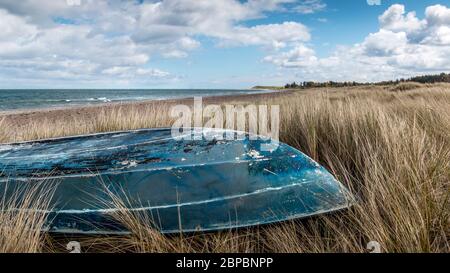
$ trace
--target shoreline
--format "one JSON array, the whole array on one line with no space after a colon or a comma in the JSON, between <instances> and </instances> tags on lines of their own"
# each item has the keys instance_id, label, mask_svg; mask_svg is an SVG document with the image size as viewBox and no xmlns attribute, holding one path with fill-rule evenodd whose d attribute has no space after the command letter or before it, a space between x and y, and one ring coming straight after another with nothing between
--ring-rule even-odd
<instances>
[{"instance_id":1,"label":"shoreline","mask_svg":"<svg viewBox=\"0 0 450 273\"><path fill-rule=\"evenodd\" d=\"M186 97L155 99L130 100L103 102L92 104L85 105L81 104L61 105L46 107L27 108L13 109L0 110L0 117L14 115L31 113L38 112L48 112L56 110L69 110L85 108L106 107L104 106L121 105L136 104L154 102L162 102L183 101L195 98L192 96L188 96ZM232 94L222 95L206 96L202 96L203 99L210 98L235 97L250 95L252 96L256 95L260 95L276 93L283 92L282 90L260 89L249 89L249 91L260 91L262 92L251 94L253 93Z\"/></svg>"},{"instance_id":2,"label":"shoreline","mask_svg":"<svg viewBox=\"0 0 450 273\"><path fill-rule=\"evenodd\" d=\"M74 105L68 106L27 109L23 109L0 111L0 120L4 119L9 122L19 124L23 126L32 121L35 121L40 119L55 120L63 120L67 118L89 118L97 114L102 111L117 108L127 109L128 108L145 108L157 104L164 104L168 105L181 104L191 104L194 98L195 97L186 97L184 98L154 100L129 101L100 103L93 105ZM202 97L204 103L211 104L221 104L233 101L250 102L256 98L261 99L261 97L269 99L276 97L292 94L295 90L264 90L269 92L250 94L224 95Z\"/></svg>"}]
</instances>

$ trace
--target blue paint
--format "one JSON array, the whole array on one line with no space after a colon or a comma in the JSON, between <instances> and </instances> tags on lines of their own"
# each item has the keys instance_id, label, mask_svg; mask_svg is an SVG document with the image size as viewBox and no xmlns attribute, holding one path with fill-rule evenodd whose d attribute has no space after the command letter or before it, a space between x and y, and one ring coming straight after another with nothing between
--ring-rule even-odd
<instances>
[{"instance_id":1,"label":"blue paint","mask_svg":"<svg viewBox=\"0 0 450 273\"><path fill-rule=\"evenodd\" d=\"M53 232L70 233L120 233L128 231L110 216L115 210L103 203L110 200L104 189L104 185L118 195L126 194L130 199L129 209L146 213L153 220L155 228L165 233L186 232L219 230L270 223L320 214L349 207L349 195L345 188L322 167L308 157L286 144L278 143L278 149L271 151L261 151L261 145L269 142L260 138L253 140L246 134L241 140L176 140L172 138L170 129L148 129L134 131L118 132L0 145L0 192L8 185L8 194L24 182L35 183L50 181L58 186L52 202L54 208L49 214L48 230ZM224 136L227 131L215 129L214 134ZM189 129L188 134L194 133Z\"/></svg>"}]
</instances>

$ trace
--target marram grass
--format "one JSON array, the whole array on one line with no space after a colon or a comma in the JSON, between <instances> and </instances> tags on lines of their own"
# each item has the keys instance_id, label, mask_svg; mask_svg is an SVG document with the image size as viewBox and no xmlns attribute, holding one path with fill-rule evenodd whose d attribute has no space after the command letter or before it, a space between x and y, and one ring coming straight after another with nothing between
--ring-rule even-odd
<instances>
[{"instance_id":1,"label":"marram grass","mask_svg":"<svg viewBox=\"0 0 450 273\"><path fill-rule=\"evenodd\" d=\"M127 212L124 208L126 201L112 195L112 206L120 209L115 217L131 230L131 236L103 236L70 238L51 236L37 231L45 219L37 214L0 214L0 252L42 252L65 251L65 243L74 238L81 243L83 251L98 252L327 252L367 252L366 246L371 241L378 241L383 252L449 252L450 220L449 194L450 178L450 86L444 84L428 85L389 87L372 87L302 90L273 99L252 102L256 104L279 104L281 108L280 140L301 150L325 166L354 193L358 200L357 204L350 209L332 214L267 226L205 234L182 234L171 236L163 236L150 227L148 216ZM163 102L149 105L145 110L119 106L105 110L86 120L35 121L22 127L0 119L0 142L7 142L79 134L142 128L170 126L173 121L169 116L169 104ZM39 198L36 202L29 198L24 204L2 203L2 212L10 206L45 208L48 198ZM32 197L36 190L32 190L27 193ZM52 191L47 189L47 197ZM244 103L238 101L227 103Z\"/></svg>"}]
</instances>

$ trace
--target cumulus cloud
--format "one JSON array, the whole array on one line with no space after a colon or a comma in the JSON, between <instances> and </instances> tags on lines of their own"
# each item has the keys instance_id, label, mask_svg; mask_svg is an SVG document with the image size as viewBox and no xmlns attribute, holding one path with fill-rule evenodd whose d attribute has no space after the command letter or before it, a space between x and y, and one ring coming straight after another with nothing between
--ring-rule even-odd
<instances>
[{"instance_id":1,"label":"cumulus cloud","mask_svg":"<svg viewBox=\"0 0 450 273\"><path fill-rule=\"evenodd\" d=\"M391 31L398 32L403 31L409 33L420 30L426 22L420 20L416 17L416 13L414 11L405 13L405 6L398 4L393 5L387 10L379 17L379 21L381 29L389 30Z\"/></svg>"},{"instance_id":2,"label":"cumulus cloud","mask_svg":"<svg viewBox=\"0 0 450 273\"><path fill-rule=\"evenodd\" d=\"M276 24L260 25L252 27L246 27L238 26L233 28L230 32L222 33L218 33L218 35L221 39L221 45L261 45L271 47L276 49L285 47L288 44L300 41L308 41L310 38L309 30L303 25L295 22L285 22L281 24Z\"/></svg>"},{"instance_id":3,"label":"cumulus cloud","mask_svg":"<svg viewBox=\"0 0 450 273\"><path fill-rule=\"evenodd\" d=\"M296 6L295 6L294 10L297 12L304 14L311 14L316 12L321 11L325 9L327 5L320 0L302 0L301 3Z\"/></svg>"},{"instance_id":4,"label":"cumulus cloud","mask_svg":"<svg viewBox=\"0 0 450 273\"><path fill-rule=\"evenodd\" d=\"M152 60L159 58L186 58L194 51L202 47L202 42L205 37L219 47L234 47L251 46L261 48L266 56L263 60L285 70L293 71L306 79L341 80L378 80L419 73L450 70L450 9L443 5L428 6L422 19L413 11L407 11L404 5L392 5L379 16L379 30L362 38L360 43L339 48L328 57L319 57L310 43L311 35L309 28L297 21L288 21L269 24L253 24L250 20L262 18L273 12L296 12L300 14L310 14L326 9L326 4L319 0L161 0L133 1L111 0L81 0L81 6L68 6L66 0L1 0L0 5L0 81L12 80L46 81L59 80L92 82L125 81L145 82L175 80L179 77L152 65Z\"/></svg>"},{"instance_id":5,"label":"cumulus cloud","mask_svg":"<svg viewBox=\"0 0 450 273\"><path fill-rule=\"evenodd\" d=\"M450 9L445 6L441 5L435 5L433 6L427 7L425 12L427 20L428 25L450 25Z\"/></svg>"},{"instance_id":6,"label":"cumulus cloud","mask_svg":"<svg viewBox=\"0 0 450 273\"><path fill-rule=\"evenodd\" d=\"M405 6L397 4L388 8L379 18L380 30L370 34L360 43L350 46L338 48L329 58L319 58L313 49L302 43L277 54L266 57L264 61L274 63L281 68L294 68L296 73L301 77L318 80L350 80L375 81L435 72L450 71L450 9L442 5L427 6L424 19L419 19L415 12L406 12Z\"/></svg>"},{"instance_id":7,"label":"cumulus cloud","mask_svg":"<svg viewBox=\"0 0 450 273\"><path fill-rule=\"evenodd\" d=\"M288 51L284 52L279 55L273 55L265 57L264 60L268 62L271 62L279 66L290 68L288 67L305 67L317 65L318 59L314 50L302 44L301 44Z\"/></svg>"},{"instance_id":8,"label":"cumulus cloud","mask_svg":"<svg viewBox=\"0 0 450 273\"><path fill-rule=\"evenodd\" d=\"M21 75L28 71L36 75L40 71L45 71L49 79L58 78L79 79L79 76L93 77L106 68L117 66L144 66L149 60L149 55L141 51L131 39L125 36L110 37L100 34L93 34L91 26L61 25L53 26L45 28L31 24L21 17L10 14L0 9L0 25L2 29L8 29L0 35L0 64L4 69L9 68L13 70L22 68Z\"/></svg>"},{"instance_id":9,"label":"cumulus cloud","mask_svg":"<svg viewBox=\"0 0 450 273\"><path fill-rule=\"evenodd\" d=\"M197 35L203 35L218 39L218 45L238 46L243 45L270 46L278 47L290 42L300 40L309 40L310 35L308 29L300 23L294 22L286 22L278 24L257 25L251 27L241 26L240 22L261 17L263 12L279 9L280 5L293 2L292 0L254 0L243 3L232 0L218 0L214 1L204 0L189 1L181 0L167 0L160 2L143 4L139 12L139 20L137 28L132 37L138 42L145 43L149 41L165 43L176 40Z\"/></svg>"},{"instance_id":10,"label":"cumulus cloud","mask_svg":"<svg viewBox=\"0 0 450 273\"><path fill-rule=\"evenodd\" d=\"M364 41L363 45L365 52L368 56L389 56L399 54L404 51L408 43L408 39L405 32L395 32L388 30L381 29L379 32L370 34Z\"/></svg>"},{"instance_id":11,"label":"cumulus cloud","mask_svg":"<svg viewBox=\"0 0 450 273\"><path fill-rule=\"evenodd\" d=\"M363 46L367 55L383 56L387 63L396 67L420 70L446 70L450 69L450 31L450 15L450 9L441 5L436 5L427 7L425 13L425 18L420 20L414 12L405 13L405 7L401 5L393 5L379 18L380 22L380 28L379 32L372 34L364 41Z\"/></svg>"},{"instance_id":12,"label":"cumulus cloud","mask_svg":"<svg viewBox=\"0 0 450 273\"><path fill-rule=\"evenodd\" d=\"M286 5L296 5L298 0L249 0L244 2L236 0L170 0L148 1L94 0L82 0L79 6L68 5L66 0L19 1L11 0L2 0L0 4L0 62L3 75L15 73L21 68L20 74L23 78L45 74L48 79L54 78L81 79L92 80L103 77L132 78L141 77L147 80L154 78L169 78L171 74L151 67L151 58L156 55L166 58L185 58L192 51L202 47L198 37L205 36L213 39L218 46L256 46L275 50L289 46L295 43L308 41L310 37L309 31L302 23L292 22L246 26L242 23L251 19L264 17L266 12L283 11ZM317 10L319 1L301 0L301 5Z\"/></svg>"},{"instance_id":13,"label":"cumulus cloud","mask_svg":"<svg viewBox=\"0 0 450 273\"><path fill-rule=\"evenodd\" d=\"M157 77L159 78L166 77L170 75L168 72L162 71L158 69L152 69L138 68L127 66L115 66L103 70L102 73L106 75L117 76L117 77L126 78L131 78L139 76Z\"/></svg>"}]
</instances>

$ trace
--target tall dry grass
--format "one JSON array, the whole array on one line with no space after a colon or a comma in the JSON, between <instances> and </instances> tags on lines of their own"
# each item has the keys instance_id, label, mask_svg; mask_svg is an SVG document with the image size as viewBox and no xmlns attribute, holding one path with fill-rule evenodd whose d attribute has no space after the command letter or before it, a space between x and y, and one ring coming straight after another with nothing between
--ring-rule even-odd
<instances>
[{"instance_id":1,"label":"tall dry grass","mask_svg":"<svg viewBox=\"0 0 450 273\"><path fill-rule=\"evenodd\" d=\"M1 197L0 204L0 253L36 253L46 251L47 236L42 231L45 227L48 216L41 212L51 209L50 201L54 193L54 188L48 181L40 184L25 184L10 190L7 185L0 193ZM13 194L7 194L7 192L13 192Z\"/></svg>"},{"instance_id":2,"label":"tall dry grass","mask_svg":"<svg viewBox=\"0 0 450 273\"><path fill-rule=\"evenodd\" d=\"M130 236L96 237L78 238L86 250L92 251L135 252L366 252L366 244L371 241L377 241L384 252L449 252L450 210L449 204L450 166L450 85L429 85L404 88L367 87L361 88L323 89L300 91L272 99L251 102L257 104L279 104L281 108L281 140L301 150L325 166L354 193L359 202L351 209L337 213L274 225L218 233L163 236L152 229L148 218L144 215L129 213L123 200L112 197L114 207L118 209L117 219L131 230ZM51 137L63 135L153 127L170 126L172 121L169 117L167 104L150 105L147 110L137 110L130 107L120 107L103 111L92 119L55 122L38 121L21 130L14 129L14 124L9 123L7 132L0 135L2 141ZM228 103L244 103L237 101Z\"/></svg>"}]
</instances>

